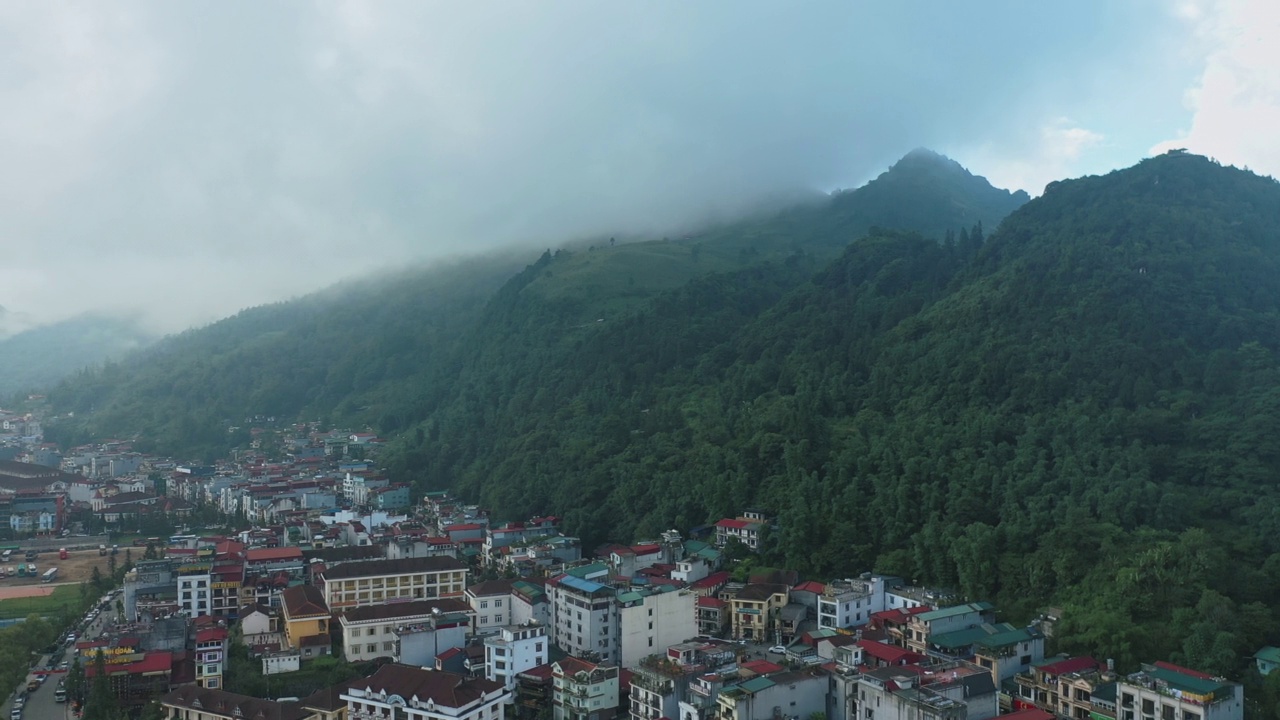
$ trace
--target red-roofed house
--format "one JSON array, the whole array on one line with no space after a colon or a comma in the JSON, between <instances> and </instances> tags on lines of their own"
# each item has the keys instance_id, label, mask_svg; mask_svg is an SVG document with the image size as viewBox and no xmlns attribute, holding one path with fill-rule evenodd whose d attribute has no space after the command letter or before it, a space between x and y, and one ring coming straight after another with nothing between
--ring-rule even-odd
<instances>
[{"instance_id":1,"label":"red-roofed house","mask_svg":"<svg viewBox=\"0 0 1280 720\"><path fill-rule=\"evenodd\" d=\"M694 582L690 585L690 589L696 594L700 596L716 596L722 587L730 580L730 573L726 571L720 571L711 574L704 578Z\"/></svg>"},{"instance_id":2,"label":"red-roofed house","mask_svg":"<svg viewBox=\"0 0 1280 720\"><path fill-rule=\"evenodd\" d=\"M216 626L197 630L195 634L195 660L196 682L200 687L211 688L223 688L223 677L227 651L228 629L224 626ZM207 616L198 619L204 620Z\"/></svg>"},{"instance_id":3,"label":"red-roofed house","mask_svg":"<svg viewBox=\"0 0 1280 720\"><path fill-rule=\"evenodd\" d=\"M726 518L718 521L715 525L716 531L715 544L719 547L724 547L731 539L739 541L752 550L759 550L760 537L764 527L764 522L744 518L730 519Z\"/></svg>"},{"instance_id":4,"label":"red-roofed house","mask_svg":"<svg viewBox=\"0 0 1280 720\"><path fill-rule=\"evenodd\" d=\"M864 663L871 667L898 667L912 665L926 660L927 656L907 650L897 646L870 640L861 640L856 643L862 650Z\"/></svg>"},{"instance_id":5,"label":"red-roofed house","mask_svg":"<svg viewBox=\"0 0 1280 720\"><path fill-rule=\"evenodd\" d=\"M766 675L782 671L783 667L774 663L762 659L739 663L740 673L743 678L747 678L755 676Z\"/></svg>"},{"instance_id":6,"label":"red-roofed house","mask_svg":"<svg viewBox=\"0 0 1280 720\"><path fill-rule=\"evenodd\" d=\"M570 656L552 664L552 673L554 681L553 698L553 717L557 720L610 720L617 713L620 696L619 668L602 666Z\"/></svg>"}]
</instances>

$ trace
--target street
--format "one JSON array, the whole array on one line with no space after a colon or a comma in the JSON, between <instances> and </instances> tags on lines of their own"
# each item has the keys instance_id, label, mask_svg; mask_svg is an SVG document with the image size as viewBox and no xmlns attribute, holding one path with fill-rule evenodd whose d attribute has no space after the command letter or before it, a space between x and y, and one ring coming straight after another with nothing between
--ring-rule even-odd
<instances>
[{"instance_id":1,"label":"street","mask_svg":"<svg viewBox=\"0 0 1280 720\"><path fill-rule=\"evenodd\" d=\"M63 720L71 717L71 703L56 703L55 694L59 682L66 677L66 670L47 671L51 656L42 654L27 681L41 674L47 674L48 678L41 686L31 693L27 693L25 684L17 689L16 693L5 700L0 720L6 720L10 717L15 697L25 697L25 703L22 715L23 720ZM78 626L75 628L80 640L96 638L106 626L110 618L110 612L102 613L82 634ZM63 657L70 664L74 654L74 644ZM60 641L64 639L68 631L64 630Z\"/></svg>"}]
</instances>

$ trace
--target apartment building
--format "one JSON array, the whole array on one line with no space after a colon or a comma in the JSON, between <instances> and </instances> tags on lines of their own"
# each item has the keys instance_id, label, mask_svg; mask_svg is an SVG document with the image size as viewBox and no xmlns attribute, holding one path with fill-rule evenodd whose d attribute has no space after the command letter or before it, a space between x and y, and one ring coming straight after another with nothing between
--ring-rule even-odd
<instances>
[{"instance_id":1,"label":"apartment building","mask_svg":"<svg viewBox=\"0 0 1280 720\"><path fill-rule=\"evenodd\" d=\"M652 654L664 652L667 647L698 636L697 595L689 590L660 588L653 591L630 591L617 594L620 665L628 668L639 664L641 659Z\"/></svg>"},{"instance_id":2,"label":"apartment building","mask_svg":"<svg viewBox=\"0 0 1280 720\"><path fill-rule=\"evenodd\" d=\"M1162 662L1143 666L1141 671L1117 681L1117 720L1243 720L1243 685L1186 668Z\"/></svg>"},{"instance_id":3,"label":"apartment building","mask_svg":"<svg viewBox=\"0 0 1280 720\"><path fill-rule=\"evenodd\" d=\"M618 711L619 695L619 667L592 663L573 657L568 657L552 664L553 688L553 702L552 707L554 720L611 720Z\"/></svg>"},{"instance_id":4,"label":"apartment building","mask_svg":"<svg viewBox=\"0 0 1280 720\"><path fill-rule=\"evenodd\" d=\"M465 591L468 571L465 565L452 557L438 556L355 562L346 563L321 571L316 582L321 587L326 604L333 610L376 604L397 600L420 600L441 597L461 596Z\"/></svg>"},{"instance_id":5,"label":"apartment building","mask_svg":"<svg viewBox=\"0 0 1280 720\"><path fill-rule=\"evenodd\" d=\"M618 663L619 625L616 594L613 588L593 581L566 574L549 580L546 586L552 610L552 641L570 655L596 658L605 663Z\"/></svg>"},{"instance_id":6,"label":"apartment building","mask_svg":"<svg viewBox=\"0 0 1280 720\"><path fill-rule=\"evenodd\" d=\"M496 633L502 628L513 623L514 608L513 603L513 580L497 579L474 584L466 589L465 594L466 601L474 612L476 619L474 629L475 634L482 636Z\"/></svg>"}]
</instances>

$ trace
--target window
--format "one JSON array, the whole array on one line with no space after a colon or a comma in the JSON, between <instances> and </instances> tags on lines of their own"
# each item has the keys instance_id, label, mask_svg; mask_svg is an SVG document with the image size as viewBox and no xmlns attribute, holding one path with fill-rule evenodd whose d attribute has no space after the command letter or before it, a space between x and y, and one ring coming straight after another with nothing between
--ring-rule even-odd
<instances>
[{"instance_id":1,"label":"window","mask_svg":"<svg viewBox=\"0 0 1280 720\"><path fill-rule=\"evenodd\" d=\"M484 616L480 616L479 621L479 623L483 625L488 623L488 616L486 615Z\"/></svg>"},{"instance_id":2,"label":"window","mask_svg":"<svg viewBox=\"0 0 1280 720\"><path fill-rule=\"evenodd\" d=\"M371 653L377 652L377 644L368 644L366 647L366 652Z\"/></svg>"},{"instance_id":3,"label":"window","mask_svg":"<svg viewBox=\"0 0 1280 720\"><path fill-rule=\"evenodd\" d=\"M497 623L502 623L503 621L503 616L500 614L498 614L494 616L494 622Z\"/></svg>"},{"instance_id":4,"label":"window","mask_svg":"<svg viewBox=\"0 0 1280 720\"><path fill-rule=\"evenodd\" d=\"M1020 664L1025 666L1030 665L1031 661L1031 655L1027 654L1029 655L1024 655L1020 657Z\"/></svg>"},{"instance_id":5,"label":"window","mask_svg":"<svg viewBox=\"0 0 1280 720\"><path fill-rule=\"evenodd\" d=\"M389 652L395 651L394 650L395 643L388 641L389 642L384 642L383 646L383 650Z\"/></svg>"},{"instance_id":6,"label":"window","mask_svg":"<svg viewBox=\"0 0 1280 720\"><path fill-rule=\"evenodd\" d=\"M495 608L499 608L502 607L503 603L502 599L495 599L494 604L495 604Z\"/></svg>"},{"instance_id":7,"label":"window","mask_svg":"<svg viewBox=\"0 0 1280 720\"><path fill-rule=\"evenodd\" d=\"M361 633L361 629L359 628L352 628L351 635L353 637L359 637Z\"/></svg>"},{"instance_id":8,"label":"window","mask_svg":"<svg viewBox=\"0 0 1280 720\"><path fill-rule=\"evenodd\" d=\"M480 608L483 609L487 609L488 607L488 601L486 600L481 600L480 603Z\"/></svg>"}]
</instances>

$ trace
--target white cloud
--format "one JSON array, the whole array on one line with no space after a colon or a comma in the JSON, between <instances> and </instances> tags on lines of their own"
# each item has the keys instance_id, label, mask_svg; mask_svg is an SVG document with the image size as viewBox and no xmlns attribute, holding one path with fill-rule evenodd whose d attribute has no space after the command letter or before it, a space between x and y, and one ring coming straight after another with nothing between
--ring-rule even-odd
<instances>
[{"instance_id":1,"label":"white cloud","mask_svg":"<svg viewBox=\"0 0 1280 720\"><path fill-rule=\"evenodd\" d=\"M986 176L994 184L1000 187L1023 189L1037 196L1049 182L1074 175L1079 167L1090 164L1096 159L1092 156L1106 149L1104 134L1089 129L1067 117L1058 117L1043 122L1034 128L1023 132L1023 138L1014 137L1005 139L1000 144L988 143L978 147L962 149L958 157Z\"/></svg>"},{"instance_id":2,"label":"white cloud","mask_svg":"<svg viewBox=\"0 0 1280 720\"><path fill-rule=\"evenodd\" d=\"M1258 172L1280 176L1280 89L1280 4L1269 0L1218 0L1195 6L1195 11L1181 15L1194 24L1197 38L1196 49L1203 57L1203 70L1195 84L1186 92L1186 105L1193 113L1189 127L1175 138L1158 143L1150 150L1154 154L1173 148L1183 148L1213 157L1225 163L1249 167Z\"/></svg>"}]
</instances>

